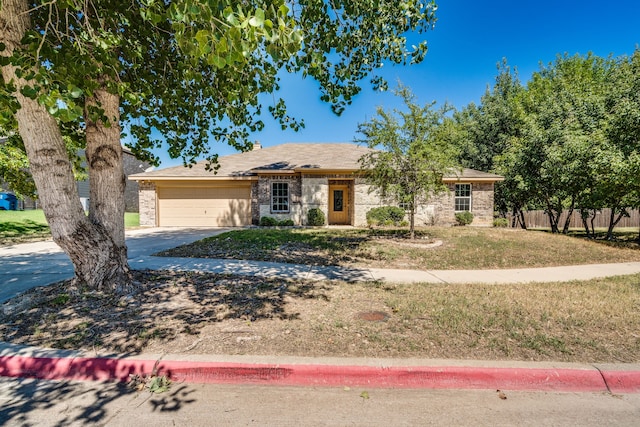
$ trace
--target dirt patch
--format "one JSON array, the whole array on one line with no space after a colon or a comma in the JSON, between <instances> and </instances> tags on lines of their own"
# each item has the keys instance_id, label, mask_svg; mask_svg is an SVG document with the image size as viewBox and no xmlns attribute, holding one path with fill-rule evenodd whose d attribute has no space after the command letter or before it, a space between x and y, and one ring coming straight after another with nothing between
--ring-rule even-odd
<instances>
[{"instance_id":1,"label":"dirt patch","mask_svg":"<svg viewBox=\"0 0 640 427\"><path fill-rule=\"evenodd\" d=\"M140 292L122 297L75 288L66 282L32 290L2 305L0 312L0 337L9 342L55 348L82 349L99 354L114 352L127 353L241 354L342 357L414 357L431 358L541 360L585 362L639 362L640 355L640 276L575 283L497 286L493 285L389 285L377 283L309 282L225 275L160 271L134 272Z\"/></svg>"}]
</instances>

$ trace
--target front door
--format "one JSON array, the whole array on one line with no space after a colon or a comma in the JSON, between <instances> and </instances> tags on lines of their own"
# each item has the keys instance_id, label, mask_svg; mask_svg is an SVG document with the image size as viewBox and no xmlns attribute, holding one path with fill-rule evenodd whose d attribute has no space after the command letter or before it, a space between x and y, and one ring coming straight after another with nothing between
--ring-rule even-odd
<instances>
[{"instance_id":1,"label":"front door","mask_svg":"<svg viewBox=\"0 0 640 427\"><path fill-rule=\"evenodd\" d=\"M349 187L346 185L330 185L329 190L329 219L328 221L330 225L346 225L350 224L349 199Z\"/></svg>"}]
</instances>

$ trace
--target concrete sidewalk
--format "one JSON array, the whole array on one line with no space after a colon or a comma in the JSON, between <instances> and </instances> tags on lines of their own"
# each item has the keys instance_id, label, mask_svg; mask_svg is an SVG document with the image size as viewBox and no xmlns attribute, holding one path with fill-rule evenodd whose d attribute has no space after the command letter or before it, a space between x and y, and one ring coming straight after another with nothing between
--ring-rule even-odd
<instances>
[{"instance_id":1,"label":"concrete sidewalk","mask_svg":"<svg viewBox=\"0 0 640 427\"><path fill-rule=\"evenodd\" d=\"M497 284L547 282L562 282L634 274L640 273L640 262L635 262L521 269L461 270L411 270L325 266L316 266L255 261L141 256L131 262L132 269L166 269L180 271L194 271L267 277L278 277L305 280L382 281L398 283L436 283L449 284L479 283Z\"/></svg>"}]
</instances>

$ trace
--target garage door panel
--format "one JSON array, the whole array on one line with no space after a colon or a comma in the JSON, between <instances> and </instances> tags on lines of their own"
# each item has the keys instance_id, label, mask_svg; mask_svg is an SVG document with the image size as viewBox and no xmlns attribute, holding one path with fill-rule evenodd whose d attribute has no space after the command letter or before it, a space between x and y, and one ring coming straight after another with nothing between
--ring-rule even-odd
<instances>
[{"instance_id":1,"label":"garage door panel","mask_svg":"<svg viewBox=\"0 0 640 427\"><path fill-rule=\"evenodd\" d=\"M163 226L234 226L251 225L251 219L250 186L244 187L217 187L195 188L160 188L158 192L159 224Z\"/></svg>"}]
</instances>

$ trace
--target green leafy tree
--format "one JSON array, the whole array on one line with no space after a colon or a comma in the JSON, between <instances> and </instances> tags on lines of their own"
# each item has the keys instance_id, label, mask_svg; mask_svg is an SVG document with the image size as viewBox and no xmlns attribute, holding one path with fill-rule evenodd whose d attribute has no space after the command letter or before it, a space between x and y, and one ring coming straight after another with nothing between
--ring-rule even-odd
<instances>
[{"instance_id":1,"label":"green leafy tree","mask_svg":"<svg viewBox=\"0 0 640 427\"><path fill-rule=\"evenodd\" d=\"M507 212L511 213L515 223L518 219L521 226L526 228L523 211L528 205L527 186L523 186L519 176L511 176L516 169L505 166L505 161L514 161L515 159L505 154L508 148L515 144L524 131L525 123L523 112L516 100L524 90L520 82L517 71L508 66L506 59L497 65L498 74L492 88L488 88L482 97L480 105L471 104L453 115L452 120L455 124L458 144L461 148L460 161L464 167L490 172L496 172L505 176L505 181L495 184L495 207L505 216Z\"/></svg>"},{"instance_id":2,"label":"green leafy tree","mask_svg":"<svg viewBox=\"0 0 640 427\"><path fill-rule=\"evenodd\" d=\"M260 101L260 94L278 92L280 70L300 73L318 80L322 98L339 114L360 90L360 82L387 61L406 65L422 61L426 52L426 41L408 49L405 36L409 32L423 33L435 23L435 4L410 1L266 1L142 0L138 2L108 0L3 0L0 9L0 71L2 75L0 127L21 137L38 194L54 239L72 259L77 280L93 287L125 292L131 287L124 238L124 177L122 164L121 127L125 124L136 140L131 148L138 157L158 162L152 151L166 141L170 157L183 158L185 165L206 154L215 170L215 147L209 143L227 143L239 149L250 148L249 133L264 128L261 115L265 109L285 127L297 129L304 124L288 115L285 101L277 98L265 108ZM90 184L90 216L84 214L74 182L73 163L68 147L69 138L85 150ZM377 87L384 87L384 82L374 75L371 82Z\"/></svg>"},{"instance_id":3,"label":"green leafy tree","mask_svg":"<svg viewBox=\"0 0 640 427\"><path fill-rule=\"evenodd\" d=\"M601 178L598 182L606 188L596 192L608 200L608 207L612 208L611 216L607 234L608 239L613 238L613 228L623 216L628 214L627 210L631 208L640 208L640 173L638 173L638 159L640 155L640 49L636 48L632 56L619 58L610 78L607 87L605 106L607 113L606 123L603 129L612 154L617 160L600 162L601 165L615 169L611 173L612 179L609 183ZM614 195L619 196L613 201ZM612 180L616 184L611 185ZM602 178L603 174L597 176Z\"/></svg>"},{"instance_id":4,"label":"green leafy tree","mask_svg":"<svg viewBox=\"0 0 640 427\"><path fill-rule=\"evenodd\" d=\"M454 114L453 118L461 132L459 143L461 147L460 159L463 166L474 169L489 172L495 169L494 163L495 157L501 155L508 146L513 138L518 136L522 133L523 121L522 115L515 103L515 99L523 90L516 69L511 69L504 58L497 66L498 73L494 85L491 89L487 88L479 106L471 103L461 111Z\"/></svg>"},{"instance_id":5,"label":"green leafy tree","mask_svg":"<svg viewBox=\"0 0 640 427\"><path fill-rule=\"evenodd\" d=\"M20 198L27 196L32 197L36 194L35 184L28 169L28 162L21 139L15 135L10 135L4 142L0 142L0 182L11 182L11 190Z\"/></svg>"},{"instance_id":6,"label":"green leafy tree","mask_svg":"<svg viewBox=\"0 0 640 427\"><path fill-rule=\"evenodd\" d=\"M585 56L558 57L555 62L535 73L525 89L515 98L517 107L522 113L523 119L520 134L514 137L501 157L498 169L505 173L505 187L511 191L510 195L521 203L526 202L529 206L542 207L548 215L553 232L568 231L569 215L563 225L560 221L562 213L567 210L571 215L592 177L588 173L594 148L603 143L604 139L601 130L606 115L604 106L605 86L614 62L590 55Z\"/></svg>"},{"instance_id":7,"label":"green leafy tree","mask_svg":"<svg viewBox=\"0 0 640 427\"><path fill-rule=\"evenodd\" d=\"M394 93L403 100L406 111L393 110L389 112L378 106L376 116L372 120L359 125L358 132L363 136L355 141L365 143L374 150L360 159L360 164L372 189L379 191L382 197L388 197L406 206L409 213L410 237L415 239L415 215L417 206L433 196L448 191L442 180L444 175L460 168L457 159L459 153L456 145L451 143L447 127L443 125L445 115L451 108L446 105L435 111L433 102L422 106L417 104L414 96L409 88L401 85Z\"/></svg>"}]
</instances>

